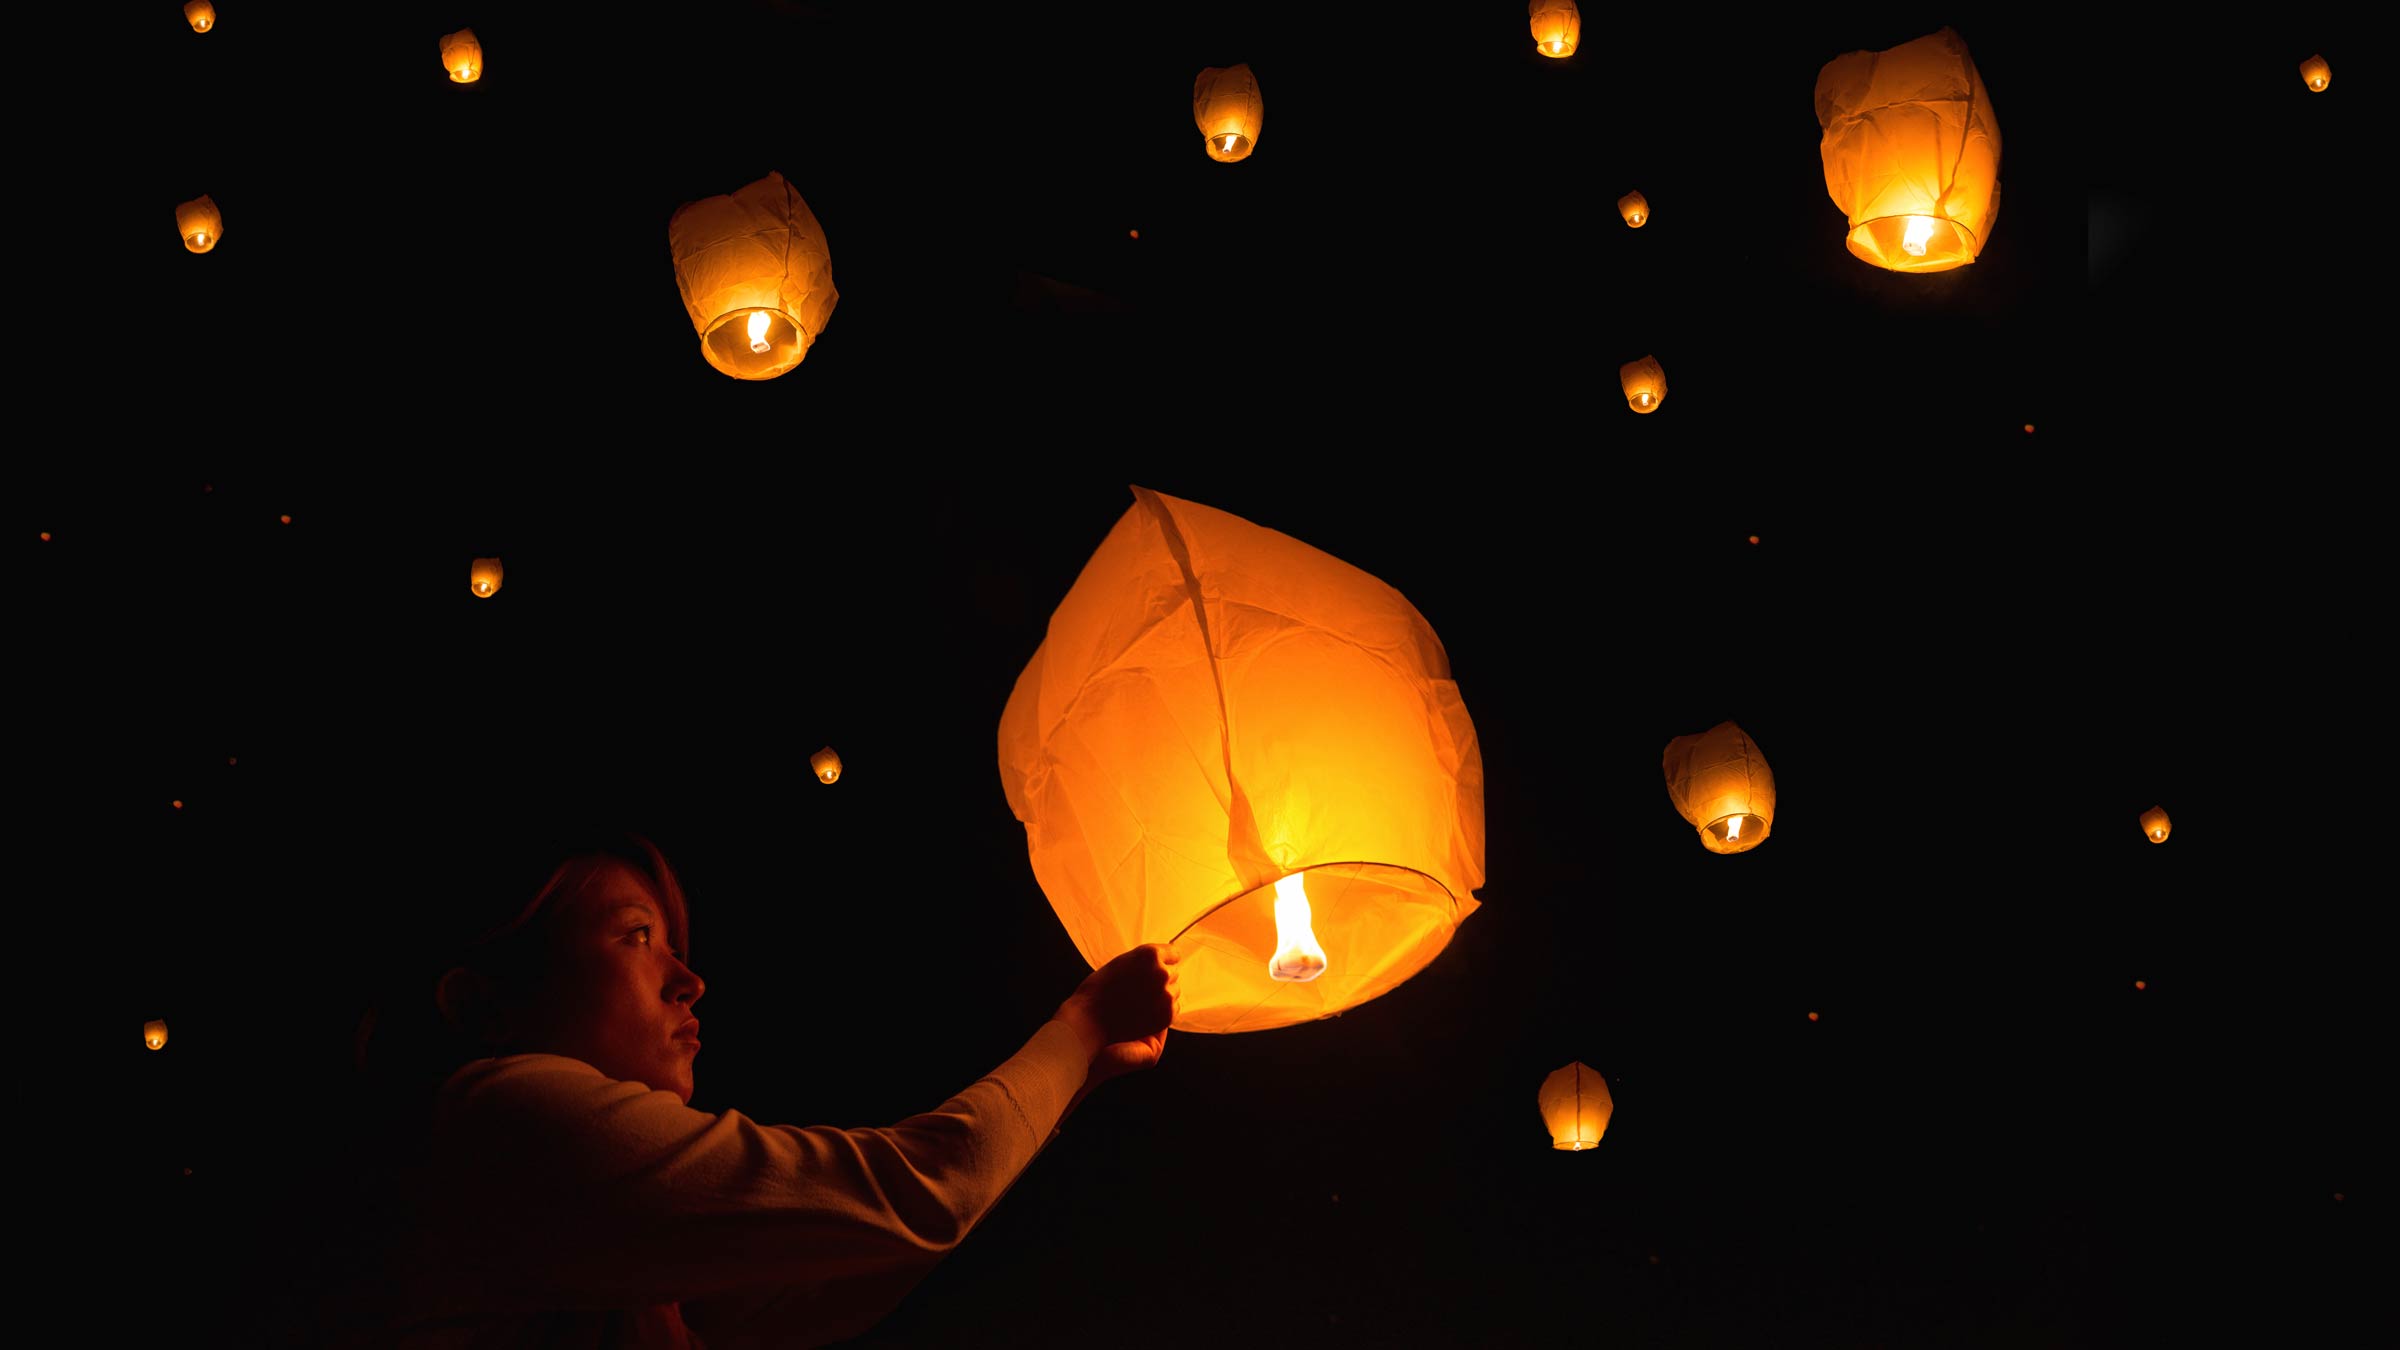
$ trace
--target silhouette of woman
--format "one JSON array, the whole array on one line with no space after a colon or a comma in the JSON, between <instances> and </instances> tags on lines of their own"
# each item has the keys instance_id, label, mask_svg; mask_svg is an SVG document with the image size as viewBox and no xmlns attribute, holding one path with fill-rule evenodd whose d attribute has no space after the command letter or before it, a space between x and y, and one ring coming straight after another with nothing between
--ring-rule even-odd
<instances>
[{"instance_id":1,"label":"silhouette of woman","mask_svg":"<svg viewBox=\"0 0 2400 1350\"><path fill-rule=\"evenodd\" d=\"M1095 970L1013 1056L933 1110L882 1129L791 1128L690 1108L703 980L687 963L685 896L659 850L643 837L611 833L553 845L548 878L515 915L460 952L428 992L367 1020L358 1043L405 1153L388 1175L372 1259L325 1300L326 1338L343 1345L613 1347L816 1345L857 1335L884 1316L991 1209L1083 1095L1103 1080L1157 1062L1174 1012L1176 954L1164 946L1137 947Z\"/></svg>"}]
</instances>

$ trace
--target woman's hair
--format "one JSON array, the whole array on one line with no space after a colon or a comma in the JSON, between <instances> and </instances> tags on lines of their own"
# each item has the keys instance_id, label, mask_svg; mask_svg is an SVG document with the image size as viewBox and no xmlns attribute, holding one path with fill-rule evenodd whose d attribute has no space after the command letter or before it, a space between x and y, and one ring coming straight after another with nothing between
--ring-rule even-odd
<instances>
[{"instance_id":1,"label":"woman's hair","mask_svg":"<svg viewBox=\"0 0 2400 1350\"><path fill-rule=\"evenodd\" d=\"M670 946L690 959L688 911L681 885L659 849L646 836L618 829L571 825L522 829L493 840L478 835L417 858L416 875L400 877L400 904L436 915L429 929L410 927L420 938L390 956L380 995L359 1020L352 1047L361 1110L389 1133L376 1147L384 1162L403 1165L422 1156L436 1092L459 1067L497 1052L474 1027L443 1011L436 994L445 972L463 966L506 989L538 983L553 947L555 916L612 861L626 865L646 881L664 911Z\"/></svg>"}]
</instances>

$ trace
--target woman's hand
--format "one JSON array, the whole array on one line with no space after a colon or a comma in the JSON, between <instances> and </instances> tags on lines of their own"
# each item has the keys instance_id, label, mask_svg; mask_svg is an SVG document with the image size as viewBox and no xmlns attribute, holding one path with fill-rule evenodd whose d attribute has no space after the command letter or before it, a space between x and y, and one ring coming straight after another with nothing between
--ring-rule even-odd
<instances>
[{"instance_id":1,"label":"woman's hand","mask_svg":"<svg viewBox=\"0 0 2400 1350\"><path fill-rule=\"evenodd\" d=\"M1078 1031L1091 1055L1087 1088L1119 1074L1149 1067L1159 1061L1175 1010L1174 967L1181 957L1167 944L1148 944L1128 951L1096 969L1060 1007L1055 1018Z\"/></svg>"}]
</instances>

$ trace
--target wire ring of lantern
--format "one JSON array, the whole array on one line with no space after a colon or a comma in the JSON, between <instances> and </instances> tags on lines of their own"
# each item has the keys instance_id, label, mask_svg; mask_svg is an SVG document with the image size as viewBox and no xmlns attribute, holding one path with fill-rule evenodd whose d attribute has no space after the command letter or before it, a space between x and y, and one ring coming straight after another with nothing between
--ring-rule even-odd
<instances>
[{"instance_id":1,"label":"wire ring of lantern","mask_svg":"<svg viewBox=\"0 0 2400 1350\"><path fill-rule=\"evenodd\" d=\"M1369 860L1336 860L1297 868L1261 885L1249 887L1217 903L1195 918L1169 940L1167 945L1177 945L1194 929L1221 910L1273 884L1284 876L1298 875L1311 871L1335 867L1378 868L1407 873L1424 878L1439 889L1452 906L1451 924L1454 929L1459 922L1457 897L1439 878L1405 865ZM1346 881L1353 884L1359 877L1354 872ZM1326 903L1338 901L1337 896Z\"/></svg>"}]
</instances>

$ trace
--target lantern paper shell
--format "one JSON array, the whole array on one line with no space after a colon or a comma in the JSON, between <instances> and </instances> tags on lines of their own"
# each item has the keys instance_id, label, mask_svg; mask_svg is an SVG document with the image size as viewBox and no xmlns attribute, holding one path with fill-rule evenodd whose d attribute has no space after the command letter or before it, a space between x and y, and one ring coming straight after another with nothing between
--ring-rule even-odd
<instances>
[{"instance_id":1,"label":"lantern paper shell","mask_svg":"<svg viewBox=\"0 0 2400 1350\"><path fill-rule=\"evenodd\" d=\"M1635 412L1645 414L1655 412L1663 403L1667 388L1662 366L1650 355L1620 367L1621 384L1629 406Z\"/></svg>"},{"instance_id":2,"label":"lantern paper shell","mask_svg":"<svg viewBox=\"0 0 2400 1350\"><path fill-rule=\"evenodd\" d=\"M813 773L821 783L832 784L840 775L842 767L841 759L831 746L827 746L810 757L810 765Z\"/></svg>"},{"instance_id":3,"label":"lantern paper shell","mask_svg":"<svg viewBox=\"0 0 2400 1350\"><path fill-rule=\"evenodd\" d=\"M1742 853L1761 844L1770 833L1776 798L1774 780L1762 752L1736 724L1727 720L1702 733L1677 737L1669 742L1662 758L1668 791L1677 811L1698 830L1703 847L1717 854Z\"/></svg>"},{"instance_id":4,"label":"lantern paper shell","mask_svg":"<svg viewBox=\"0 0 2400 1350\"><path fill-rule=\"evenodd\" d=\"M1214 1032L1260 1031L1329 1016L1391 991L1433 960L1473 910L1484 873L1483 769L1476 735L1435 632L1400 593L1367 573L1290 537L1219 510L1136 487L1135 502L1101 544L1049 621L1045 640L1019 678L999 725L999 762L1006 799L1026 828L1032 869L1078 950L1094 968L1139 944L1170 941L1179 949L1177 1030ZM1275 980L1277 881L1299 874L1326 963L1316 979Z\"/></svg>"},{"instance_id":5,"label":"lantern paper shell","mask_svg":"<svg viewBox=\"0 0 2400 1350\"><path fill-rule=\"evenodd\" d=\"M1575 53L1580 34L1580 14L1573 0L1529 0L1530 27L1539 52L1544 56L1562 59Z\"/></svg>"},{"instance_id":6,"label":"lantern paper shell","mask_svg":"<svg viewBox=\"0 0 2400 1350\"><path fill-rule=\"evenodd\" d=\"M2145 836L2153 843L2162 843L2166 841L2171 831L2171 822L2163 807L2155 806L2141 814L2140 821Z\"/></svg>"},{"instance_id":7,"label":"lantern paper shell","mask_svg":"<svg viewBox=\"0 0 2400 1350\"><path fill-rule=\"evenodd\" d=\"M470 577L471 591L479 597L487 598L497 592L502 586L503 570L500 558L476 558L471 562Z\"/></svg>"},{"instance_id":8,"label":"lantern paper shell","mask_svg":"<svg viewBox=\"0 0 2400 1350\"><path fill-rule=\"evenodd\" d=\"M471 83L481 78L484 68L484 53L471 27L440 37L439 44L442 64L453 83Z\"/></svg>"},{"instance_id":9,"label":"lantern paper shell","mask_svg":"<svg viewBox=\"0 0 2400 1350\"><path fill-rule=\"evenodd\" d=\"M223 228L222 215L211 197L204 195L197 199L178 204L175 213L178 230L188 251L195 253L205 253L213 249L222 236Z\"/></svg>"},{"instance_id":10,"label":"lantern paper shell","mask_svg":"<svg viewBox=\"0 0 2400 1350\"><path fill-rule=\"evenodd\" d=\"M1938 272L1973 263L1987 241L1998 211L2001 137L1989 96L1964 42L1948 28L1881 52L1855 51L1840 56L1822 67L1814 90L1826 190L1849 222L1848 247L1854 255L1876 266L1902 272Z\"/></svg>"},{"instance_id":11,"label":"lantern paper shell","mask_svg":"<svg viewBox=\"0 0 2400 1350\"><path fill-rule=\"evenodd\" d=\"M2312 92L2322 92L2330 86L2330 65L2320 53L2301 63L2300 72L2305 82Z\"/></svg>"},{"instance_id":12,"label":"lantern paper shell","mask_svg":"<svg viewBox=\"0 0 2400 1350\"><path fill-rule=\"evenodd\" d=\"M1638 191L1633 191L1617 200L1617 206L1623 219L1632 228L1640 228L1648 219L1650 211L1646 198Z\"/></svg>"},{"instance_id":13,"label":"lantern paper shell","mask_svg":"<svg viewBox=\"0 0 2400 1350\"><path fill-rule=\"evenodd\" d=\"M1579 1060L1552 1073L1544 1081L1539 1092L1539 1107L1557 1150L1583 1151L1595 1147L1604 1134L1614 1109L1604 1078Z\"/></svg>"},{"instance_id":14,"label":"lantern paper shell","mask_svg":"<svg viewBox=\"0 0 2400 1350\"><path fill-rule=\"evenodd\" d=\"M183 12L194 32L205 33L212 28L216 20L213 5L207 0L191 0L183 6Z\"/></svg>"},{"instance_id":15,"label":"lantern paper shell","mask_svg":"<svg viewBox=\"0 0 2400 1350\"><path fill-rule=\"evenodd\" d=\"M145 1023L144 1032L144 1043L147 1048L154 1051L163 1049L168 1037L167 1023L163 1020L152 1020Z\"/></svg>"},{"instance_id":16,"label":"lantern paper shell","mask_svg":"<svg viewBox=\"0 0 2400 1350\"><path fill-rule=\"evenodd\" d=\"M1263 100L1254 74L1245 63L1229 68L1205 68L1195 81L1193 103L1195 120L1204 137L1204 148L1211 159L1220 162L1237 162L1250 156L1263 127Z\"/></svg>"},{"instance_id":17,"label":"lantern paper shell","mask_svg":"<svg viewBox=\"0 0 2400 1350\"><path fill-rule=\"evenodd\" d=\"M729 194L705 198L679 207L669 221L669 240L679 292L700 339L703 357L720 372L739 379L770 380L799 365L827 323L838 299L824 232L808 206L778 171Z\"/></svg>"}]
</instances>

